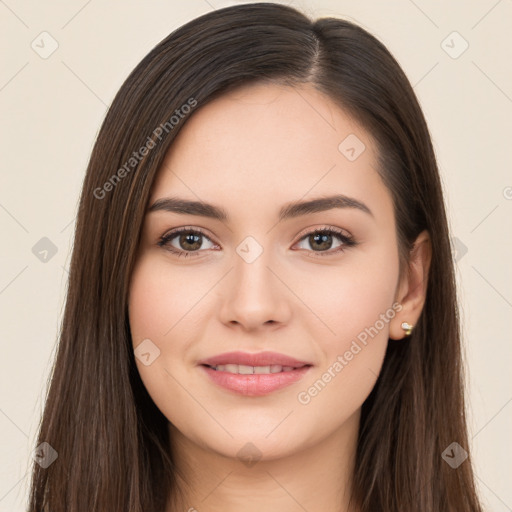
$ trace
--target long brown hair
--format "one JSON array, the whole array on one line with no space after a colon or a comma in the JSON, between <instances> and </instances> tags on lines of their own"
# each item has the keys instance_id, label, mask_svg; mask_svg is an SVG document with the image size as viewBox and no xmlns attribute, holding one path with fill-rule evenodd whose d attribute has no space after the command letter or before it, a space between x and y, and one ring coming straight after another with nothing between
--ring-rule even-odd
<instances>
[{"instance_id":1,"label":"long brown hair","mask_svg":"<svg viewBox=\"0 0 512 512\"><path fill-rule=\"evenodd\" d=\"M311 83L361 123L376 140L379 151L379 172L393 198L402 270L413 241L422 230L429 230L433 250L426 301L420 318L407 343L390 340L379 380L362 408L352 499L363 512L434 511L480 512L470 458L454 469L441 457L453 441L468 451L459 324L453 262L441 183L428 128L412 87L395 59L374 36L351 22L331 17L312 20L293 8L279 4L259 3L223 8L194 19L165 37L133 70L114 99L98 135L84 179L76 225L67 296L58 347L36 445L46 442L43 459L57 452L57 458L49 465L34 461L29 512L88 512L99 511L162 512L169 497L179 492L166 419L148 395L135 365L127 311L128 287L152 183L173 140L196 109L236 86L258 81L291 85Z\"/></svg>"}]
</instances>

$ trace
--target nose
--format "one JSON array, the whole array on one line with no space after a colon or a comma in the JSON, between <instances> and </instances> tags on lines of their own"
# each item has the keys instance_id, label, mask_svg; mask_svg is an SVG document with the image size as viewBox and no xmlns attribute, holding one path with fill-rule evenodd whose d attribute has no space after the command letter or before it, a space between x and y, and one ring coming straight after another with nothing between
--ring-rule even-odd
<instances>
[{"instance_id":1,"label":"nose","mask_svg":"<svg viewBox=\"0 0 512 512\"><path fill-rule=\"evenodd\" d=\"M227 325L238 325L245 330L250 331L261 329L275 329L288 322L291 315L291 300L293 295L283 282L269 252L264 251L255 261L248 262L238 255L234 255L234 267L224 284L225 288L222 293L223 301L220 314L222 322Z\"/></svg>"}]
</instances>

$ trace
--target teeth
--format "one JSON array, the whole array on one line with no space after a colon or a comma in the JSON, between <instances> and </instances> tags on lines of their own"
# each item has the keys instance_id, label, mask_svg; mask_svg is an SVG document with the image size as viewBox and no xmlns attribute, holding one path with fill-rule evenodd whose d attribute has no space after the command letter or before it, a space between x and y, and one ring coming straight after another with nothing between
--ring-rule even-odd
<instances>
[{"instance_id":1,"label":"teeth","mask_svg":"<svg viewBox=\"0 0 512 512\"><path fill-rule=\"evenodd\" d=\"M269 374L273 373L286 372L294 370L296 368L289 366L274 365L264 366L252 366L232 364L227 364L225 365L221 365L213 366L212 368L218 371L222 371L235 374Z\"/></svg>"},{"instance_id":2,"label":"teeth","mask_svg":"<svg viewBox=\"0 0 512 512\"><path fill-rule=\"evenodd\" d=\"M231 370L232 373L247 374L253 374L254 372L254 367L250 366L242 365L228 365L233 367ZM238 372L237 370L238 367Z\"/></svg>"}]
</instances>

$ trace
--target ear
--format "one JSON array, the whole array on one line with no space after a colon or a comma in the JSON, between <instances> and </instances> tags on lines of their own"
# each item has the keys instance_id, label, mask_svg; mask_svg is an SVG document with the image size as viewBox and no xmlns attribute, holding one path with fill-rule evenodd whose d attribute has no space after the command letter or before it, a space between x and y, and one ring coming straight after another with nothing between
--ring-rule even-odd
<instances>
[{"instance_id":1,"label":"ear","mask_svg":"<svg viewBox=\"0 0 512 512\"><path fill-rule=\"evenodd\" d=\"M416 325L422 311L426 298L428 278L432 254L430 237L428 231L425 230L418 235L409 256L408 268L399 284L395 300L401 304L402 308L393 319L390 323L389 337L395 340L399 340L405 337L405 332L401 325L403 321L413 325Z\"/></svg>"}]
</instances>

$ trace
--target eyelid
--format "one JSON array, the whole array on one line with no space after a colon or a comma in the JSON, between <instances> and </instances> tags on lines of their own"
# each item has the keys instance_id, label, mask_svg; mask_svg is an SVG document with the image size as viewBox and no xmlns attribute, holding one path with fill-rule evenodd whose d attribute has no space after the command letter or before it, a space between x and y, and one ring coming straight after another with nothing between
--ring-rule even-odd
<instances>
[{"instance_id":1,"label":"eyelid","mask_svg":"<svg viewBox=\"0 0 512 512\"><path fill-rule=\"evenodd\" d=\"M353 239L353 237L347 230L329 225L326 224L313 227L309 227L299 233L297 241L301 241L304 237L318 232L333 232L348 239Z\"/></svg>"}]
</instances>

